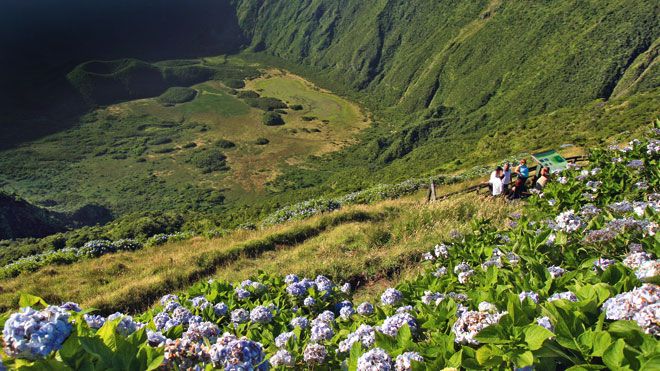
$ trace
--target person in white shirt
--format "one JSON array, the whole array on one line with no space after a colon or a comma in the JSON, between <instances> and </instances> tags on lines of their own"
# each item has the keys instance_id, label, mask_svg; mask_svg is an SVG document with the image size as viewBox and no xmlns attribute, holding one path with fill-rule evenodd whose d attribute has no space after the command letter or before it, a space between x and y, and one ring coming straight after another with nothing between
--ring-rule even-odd
<instances>
[{"instance_id":1,"label":"person in white shirt","mask_svg":"<svg viewBox=\"0 0 660 371\"><path fill-rule=\"evenodd\" d=\"M510 164L507 162L503 165L502 176L503 192L505 195L508 194L509 190L509 186L511 182L511 173Z\"/></svg>"},{"instance_id":2,"label":"person in white shirt","mask_svg":"<svg viewBox=\"0 0 660 371\"><path fill-rule=\"evenodd\" d=\"M489 181L490 188L493 196L498 196L503 193L502 168L498 166L491 174Z\"/></svg>"}]
</instances>

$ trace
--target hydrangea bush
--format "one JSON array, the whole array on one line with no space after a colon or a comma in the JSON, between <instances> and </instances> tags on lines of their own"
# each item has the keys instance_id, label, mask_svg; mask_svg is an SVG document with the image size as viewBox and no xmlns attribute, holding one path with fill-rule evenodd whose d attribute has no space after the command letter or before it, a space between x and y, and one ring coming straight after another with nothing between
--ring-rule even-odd
<instances>
[{"instance_id":1,"label":"hydrangea bush","mask_svg":"<svg viewBox=\"0 0 660 371\"><path fill-rule=\"evenodd\" d=\"M660 310L658 213L660 209L660 184L658 140L632 141L628 146L593 151L589 165L563 171L540 193L521 204L522 212L511 216L510 226L499 230L486 221L473 221L471 234L457 234L433 247L418 260L424 273L387 290L369 302L354 302L349 285L324 277L272 276L261 274L243 282L231 283L210 280L193 285L187 292L162 297L148 312L131 316L118 313L106 317L87 312L71 302L51 307L37 297L23 296L19 312L3 316L4 366L43 369L217 369L236 370L299 369L330 370L557 369L654 369L660 353Z\"/></svg>"}]
</instances>

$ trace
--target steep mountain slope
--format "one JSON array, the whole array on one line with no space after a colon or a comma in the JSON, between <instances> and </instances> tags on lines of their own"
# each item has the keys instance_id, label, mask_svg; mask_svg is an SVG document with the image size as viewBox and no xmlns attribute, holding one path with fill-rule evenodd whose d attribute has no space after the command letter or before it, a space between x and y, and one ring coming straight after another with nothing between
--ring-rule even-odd
<instances>
[{"instance_id":1,"label":"steep mountain slope","mask_svg":"<svg viewBox=\"0 0 660 371\"><path fill-rule=\"evenodd\" d=\"M18 197L0 192L0 240L30 237L42 237L72 228L99 223L105 223L113 217L107 209L96 205L87 205L72 213L63 213L52 211L48 209L34 205Z\"/></svg>"},{"instance_id":2,"label":"steep mountain slope","mask_svg":"<svg viewBox=\"0 0 660 371\"><path fill-rule=\"evenodd\" d=\"M18 0L7 0L0 3L0 148L14 147L18 143L63 130L75 124L77 116L87 110L84 102L66 79L66 74L80 63L94 59L109 60L123 58L137 58L149 61L238 52L245 39L238 25L235 13L228 0L191 0L184 3L174 0L133 1L129 0L102 0L96 1L74 0L29 2Z\"/></svg>"},{"instance_id":3,"label":"steep mountain slope","mask_svg":"<svg viewBox=\"0 0 660 371\"><path fill-rule=\"evenodd\" d=\"M490 120L505 117L537 114L562 107L583 104L596 98L608 98L626 70L640 54L645 53L660 34L660 26L657 21L658 5L654 1L524 2L481 1L458 4L454 2L415 2L388 0L373 2L351 1L310 1L298 2L235 0L239 21L246 34L250 36L252 49L314 67L329 78L336 79L353 89L366 93L374 103L410 112L426 108L448 107L458 114L477 113ZM647 85L638 82L640 89L649 89ZM652 72L642 80L654 78Z\"/></svg>"}]
</instances>

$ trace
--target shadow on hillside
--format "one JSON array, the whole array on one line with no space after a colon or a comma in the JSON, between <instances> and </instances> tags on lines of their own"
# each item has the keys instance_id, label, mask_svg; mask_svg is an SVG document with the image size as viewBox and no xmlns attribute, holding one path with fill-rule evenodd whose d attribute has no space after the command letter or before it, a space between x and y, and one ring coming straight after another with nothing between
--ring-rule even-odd
<instances>
[{"instance_id":1,"label":"shadow on hillside","mask_svg":"<svg viewBox=\"0 0 660 371\"><path fill-rule=\"evenodd\" d=\"M0 150L13 147L21 143L63 130L77 123L77 118L90 108L70 84L65 75L82 62L95 59L107 60L132 57L149 61L234 53L238 51L245 41L234 9L228 0L193 0L182 2L175 0L158 0L147 2L124 0L103 0L97 1L75 0L28 2L20 0L8 0L0 3L0 75Z\"/></svg>"}]
</instances>

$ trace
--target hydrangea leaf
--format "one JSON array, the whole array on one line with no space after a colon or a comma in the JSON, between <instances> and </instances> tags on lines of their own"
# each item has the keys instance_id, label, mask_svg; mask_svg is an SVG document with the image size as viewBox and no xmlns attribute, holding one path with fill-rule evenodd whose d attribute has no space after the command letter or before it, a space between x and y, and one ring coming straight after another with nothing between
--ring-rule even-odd
<instances>
[{"instance_id":1,"label":"hydrangea leaf","mask_svg":"<svg viewBox=\"0 0 660 371\"><path fill-rule=\"evenodd\" d=\"M36 307L37 305L41 307L45 307L49 305L41 298L37 296L25 293L22 293L19 298L19 306L22 307Z\"/></svg>"},{"instance_id":2,"label":"hydrangea leaf","mask_svg":"<svg viewBox=\"0 0 660 371\"><path fill-rule=\"evenodd\" d=\"M545 341L550 338L554 335L552 332L541 326L532 324L525 327L523 331L524 335L524 340L528 347L528 349L533 351L540 349Z\"/></svg>"}]
</instances>

